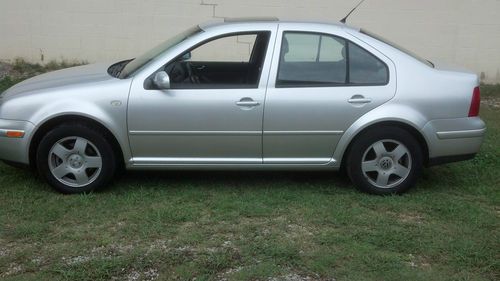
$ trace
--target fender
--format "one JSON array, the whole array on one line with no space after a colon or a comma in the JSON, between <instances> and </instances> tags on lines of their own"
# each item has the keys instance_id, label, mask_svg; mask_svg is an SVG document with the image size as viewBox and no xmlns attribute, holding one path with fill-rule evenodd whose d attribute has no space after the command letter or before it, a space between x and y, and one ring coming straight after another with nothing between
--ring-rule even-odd
<instances>
[{"instance_id":1,"label":"fender","mask_svg":"<svg viewBox=\"0 0 500 281\"><path fill-rule=\"evenodd\" d=\"M335 164L335 167L339 168L345 153L349 145L355 137L365 129L371 126L384 122L400 122L415 128L424 138L427 144L429 143L428 137L424 134L422 130L429 120L428 121L422 113L407 105L388 103L365 114L349 127L345 132L338 143L333 155L332 160Z\"/></svg>"},{"instance_id":2,"label":"fender","mask_svg":"<svg viewBox=\"0 0 500 281\"><path fill-rule=\"evenodd\" d=\"M58 118L66 116L78 116L92 120L106 128L114 137L122 150L124 159L126 161L131 158L131 154L126 125L126 106L121 105L122 109L112 110L107 110L91 102L86 102L78 99L78 102L68 99L51 103L46 106L39 109L31 116L30 121L31 122L37 125L28 137L28 143L31 143L36 132L49 121ZM117 106L110 103L110 107L119 107ZM31 145L27 147L28 153ZM68 109L79 109L77 110L66 110ZM48 112L52 113L49 115L46 113Z\"/></svg>"}]
</instances>

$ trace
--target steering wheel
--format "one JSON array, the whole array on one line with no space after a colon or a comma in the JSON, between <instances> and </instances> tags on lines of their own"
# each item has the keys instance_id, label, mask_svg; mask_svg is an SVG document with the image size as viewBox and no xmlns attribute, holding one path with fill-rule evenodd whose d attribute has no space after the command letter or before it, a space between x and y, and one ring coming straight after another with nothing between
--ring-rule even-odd
<instances>
[{"instance_id":1,"label":"steering wheel","mask_svg":"<svg viewBox=\"0 0 500 281\"><path fill-rule=\"evenodd\" d=\"M183 83L200 84L200 78L193 72L192 67L190 62L186 61L176 61L166 66L164 69L169 75L172 82L177 83Z\"/></svg>"},{"instance_id":2,"label":"steering wheel","mask_svg":"<svg viewBox=\"0 0 500 281\"><path fill-rule=\"evenodd\" d=\"M183 82L186 78L186 71L179 60L166 66L164 69L169 75L171 82L175 83L179 83Z\"/></svg>"}]
</instances>

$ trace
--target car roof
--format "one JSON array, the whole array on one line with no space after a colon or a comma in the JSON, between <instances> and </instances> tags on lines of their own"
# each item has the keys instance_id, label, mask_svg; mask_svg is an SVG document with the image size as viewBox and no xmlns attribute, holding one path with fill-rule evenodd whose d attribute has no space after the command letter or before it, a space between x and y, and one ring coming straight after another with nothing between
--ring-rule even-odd
<instances>
[{"instance_id":1,"label":"car roof","mask_svg":"<svg viewBox=\"0 0 500 281\"><path fill-rule=\"evenodd\" d=\"M248 24L257 23L290 24L313 25L322 24L320 25L336 26L336 27L352 29L352 30L359 31L359 28L347 25L343 23L335 21L315 21L293 20L282 20L278 18L274 17L245 17L243 18L221 18L210 21L199 25L202 30L206 30L214 27L230 25L235 24Z\"/></svg>"}]
</instances>

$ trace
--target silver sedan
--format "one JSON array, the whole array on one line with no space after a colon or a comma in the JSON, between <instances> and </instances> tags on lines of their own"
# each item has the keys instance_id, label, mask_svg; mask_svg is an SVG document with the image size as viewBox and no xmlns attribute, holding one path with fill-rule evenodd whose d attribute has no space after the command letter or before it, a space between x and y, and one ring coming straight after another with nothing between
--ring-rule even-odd
<instances>
[{"instance_id":1,"label":"silver sedan","mask_svg":"<svg viewBox=\"0 0 500 281\"><path fill-rule=\"evenodd\" d=\"M362 191L377 194L403 193L414 185L423 167L472 158L479 151L486 128L484 123L478 116L480 99L478 75L460 69L438 65L423 59L369 32L341 24L266 20L224 20L194 27L176 36L141 56L112 64L95 64L58 71L38 76L18 84L1 94L0 102L0 158L8 163L19 163L32 166L57 190L64 193L88 192L109 183L119 168L134 169L291 169L334 170L345 169L355 185Z\"/></svg>"}]
</instances>

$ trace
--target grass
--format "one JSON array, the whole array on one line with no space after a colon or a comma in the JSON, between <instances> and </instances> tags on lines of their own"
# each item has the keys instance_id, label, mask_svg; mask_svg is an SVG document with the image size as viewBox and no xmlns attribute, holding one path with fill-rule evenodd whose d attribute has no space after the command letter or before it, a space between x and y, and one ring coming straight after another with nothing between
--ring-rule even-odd
<instances>
[{"instance_id":1,"label":"grass","mask_svg":"<svg viewBox=\"0 0 500 281\"><path fill-rule=\"evenodd\" d=\"M500 84L482 84L481 87L481 95L484 97L498 97L498 96L500 93Z\"/></svg>"},{"instance_id":2,"label":"grass","mask_svg":"<svg viewBox=\"0 0 500 281\"><path fill-rule=\"evenodd\" d=\"M362 194L354 190L348 180L339 174L324 172L137 172L125 174L107 189L89 195L65 196L58 194L29 171L16 169L0 163L0 278L6 280L153 280L318 280L500 280L500 181L498 175L500 167L500 109L485 104L480 113L488 125L488 133L480 154L474 160L426 169L417 186L404 196L379 197ZM500 99L500 92L492 86L488 99Z\"/></svg>"}]
</instances>

